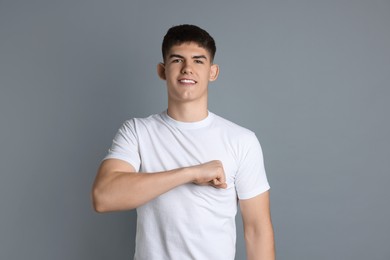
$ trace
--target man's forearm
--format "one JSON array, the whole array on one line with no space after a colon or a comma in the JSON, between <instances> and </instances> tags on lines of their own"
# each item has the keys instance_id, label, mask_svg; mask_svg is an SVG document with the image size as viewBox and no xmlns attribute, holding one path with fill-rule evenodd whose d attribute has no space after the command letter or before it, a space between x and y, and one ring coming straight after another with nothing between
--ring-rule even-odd
<instances>
[{"instance_id":1,"label":"man's forearm","mask_svg":"<svg viewBox=\"0 0 390 260\"><path fill-rule=\"evenodd\" d=\"M94 187L93 193L95 209L99 212L127 210L133 209L170 190L180 185L190 182L192 179L191 174L187 168L180 168L164 172L152 173L120 172L114 172L106 173L111 175L109 179Z\"/></svg>"},{"instance_id":2,"label":"man's forearm","mask_svg":"<svg viewBox=\"0 0 390 260\"><path fill-rule=\"evenodd\" d=\"M141 205L178 186L191 182L202 185L207 184L211 185L217 188L226 188L226 180L222 165L220 161L213 161L198 165L180 168L167 171L152 173L137 173L132 166L123 161L112 159L102 163L95 181L92 192L92 197L95 210L99 212L117 211L133 209Z\"/></svg>"}]
</instances>

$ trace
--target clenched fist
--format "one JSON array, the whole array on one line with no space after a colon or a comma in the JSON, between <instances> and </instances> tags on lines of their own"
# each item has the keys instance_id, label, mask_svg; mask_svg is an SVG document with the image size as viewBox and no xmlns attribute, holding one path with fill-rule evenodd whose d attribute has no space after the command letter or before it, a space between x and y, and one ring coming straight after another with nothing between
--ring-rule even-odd
<instances>
[{"instance_id":1,"label":"clenched fist","mask_svg":"<svg viewBox=\"0 0 390 260\"><path fill-rule=\"evenodd\" d=\"M227 188L226 179L223 166L221 161L217 160L215 160L202 164L190 167L194 172L194 178L193 183L197 184L198 185L210 185L216 188Z\"/></svg>"}]
</instances>

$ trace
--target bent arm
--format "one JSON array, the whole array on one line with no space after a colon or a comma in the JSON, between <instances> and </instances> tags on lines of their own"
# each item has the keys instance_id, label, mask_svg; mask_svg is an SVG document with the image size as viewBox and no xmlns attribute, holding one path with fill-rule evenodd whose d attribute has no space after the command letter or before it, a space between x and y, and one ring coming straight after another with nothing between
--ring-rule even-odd
<instances>
[{"instance_id":1,"label":"bent arm","mask_svg":"<svg viewBox=\"0 0 390 260\"><path fill-rule=\"evenodd\" d=\"M178 186L192 182L198 184L213 182L209 184L218 188L222 188L226 187L225 178L222 166L220 162L214 161L205 164L194 166L175 169L167 171L152 173L137 173L132 165L124 161L117 159L108 159L103 161L99 169L93 186L92 193L93 206L97 212L102 212L128 210L133 209Z\"/></svg>"},{"instance_id":2,"label":"bent arm","mask_svg":"<svg viewBox=\"0 0 390 260\"><path fill-rule=\"evenodd\" d=\"M240 205L244 228L244 234L246 243L247 259L250 260L275 260L275 254L274 235L270 213L269 190L253 198L245 200L240 200Z\"/></svg>"}]
</instances>

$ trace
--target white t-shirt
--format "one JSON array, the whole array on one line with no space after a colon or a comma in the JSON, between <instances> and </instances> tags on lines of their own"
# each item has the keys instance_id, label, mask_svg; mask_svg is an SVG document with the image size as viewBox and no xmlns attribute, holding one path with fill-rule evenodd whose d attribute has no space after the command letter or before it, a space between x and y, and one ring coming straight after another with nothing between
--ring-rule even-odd
<instances>
[{"instance_id":1,"label":"white t-shirt","mask_svg":"<svg viewBox=\"0 0 390 260\"><path fill-rule=\"evenodd\" d=\"M179 186L163 194L149 202L137 208L137 224L135 260L185 260L189 259L206 260L233 260L235 256L236 231L235 220L238 199L249 199L268 190L269 186L264 169L262 150L254 133L210 112L204 120L192 123L180 122L173 119L164 112L146 118L127 120L119 130L105 159L112 158L120 159L130 163L138 172L158 172L205 163L214 160L220 160L223 165L228 185L228 189L219 189L209 186L199 186L191 183Z\"/></svg>"}]
</instances>

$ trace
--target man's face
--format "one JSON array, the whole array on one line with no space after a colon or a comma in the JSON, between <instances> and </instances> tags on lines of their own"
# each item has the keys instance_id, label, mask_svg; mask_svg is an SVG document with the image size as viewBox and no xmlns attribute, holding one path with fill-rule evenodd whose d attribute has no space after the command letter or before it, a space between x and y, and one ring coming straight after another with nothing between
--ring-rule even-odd
<instances>
[{"instance_id":1,"label":"man's face","mask_svg":"<svg viewBox=\"0 0 390 260\"><path fill-rule=\"evenodd\" d=\"M218 66L212 63L210 55L206 49L198 46L198 44L191 42L173 46L167 54L165 59L164 64L159 64L158 70L160 78L166 80L168 91L168 98L170 102L181 103L195 101L205 101L207 104L207 90L209 81L214 81L218 75Z\"/></svg>"}]
</instances>

